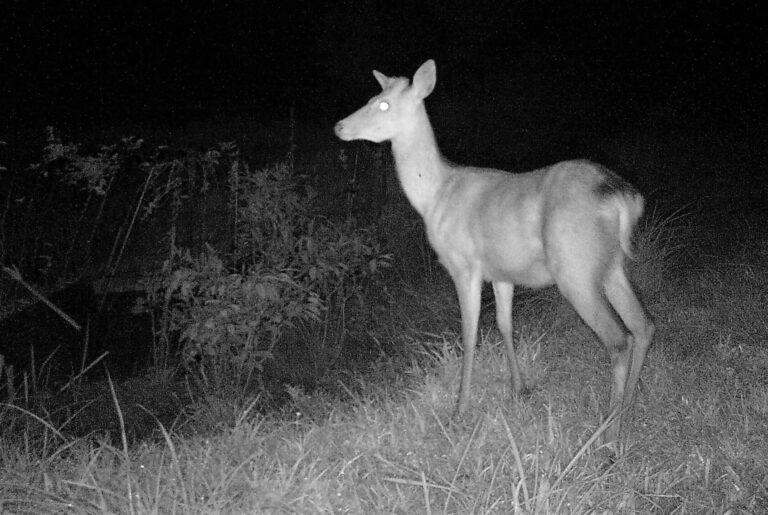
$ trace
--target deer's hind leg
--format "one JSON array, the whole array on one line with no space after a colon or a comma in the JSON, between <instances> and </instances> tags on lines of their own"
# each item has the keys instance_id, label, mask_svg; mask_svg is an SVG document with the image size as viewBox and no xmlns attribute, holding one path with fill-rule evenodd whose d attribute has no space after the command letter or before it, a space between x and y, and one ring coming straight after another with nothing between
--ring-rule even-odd
<instances>
[{"instance_id":1,"label":"deer's hind leg","mask_svg":"<svg viewBox=\"0 0 768 515\"><path fill-rule=\"evenodd\" d=\"M601 231L599 225L595 223L592 230L560 234L569 234L559 244L551 247L553 260L556 266L552 267L556 283L563 296L569 301L583 320L594 332L605 346L610 356L613 376L610 401L610 412L624 409L625 386L629 375L632 355L632 339L605 294L604 282L614 259L614 254L618 249L618 245L611 243L606 233ZM606 431L606 439L609 443L618 441L621 417L617 417Z\"/></svg>"},{"instance_id":2,"label":"deer's hind leg","mask_svg":"<svg viewBox=\"0 0 768 515\"><path fill-rule=\"evenodd\" d=\"M631 333L631 346L632 350L630 370L623 401L625 405L629 405L632 401L636 391L645 357L652 340L655 328L628 280L624 266L624 256L620 255L616 259L613 266L607 273L605 283L605 293L615 311L617 312L626 327Z\"/></svg>"}]
</instances>

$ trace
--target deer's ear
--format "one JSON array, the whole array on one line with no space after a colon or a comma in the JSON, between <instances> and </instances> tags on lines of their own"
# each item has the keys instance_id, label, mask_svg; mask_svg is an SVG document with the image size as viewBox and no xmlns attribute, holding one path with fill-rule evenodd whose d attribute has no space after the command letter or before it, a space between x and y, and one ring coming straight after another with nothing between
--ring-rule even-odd
<instances>
[{"instance_id":1,"label":"deer's ear","mask_svg":"<svg viewBox=\"0 0 768 515\"><path fill-rule=\"evenodd\" d=\"M412 86L418 97L422 99L428 96L433 91L436 81L436 66L434 60L430 59L421 65L414 75Z\"/></svg>"},{"instance_id":2,"label":"deer's ear","mask_svg":"<svg viewBox=\"0 0 768 515\"><path fill-rule=\"evenodd\" d=\"M382 73L376 70L373 70L373 74L376 79L383 89L387 88L390 82L390 81L389 77L388 77Z\"/></svg>"}]
</instances>

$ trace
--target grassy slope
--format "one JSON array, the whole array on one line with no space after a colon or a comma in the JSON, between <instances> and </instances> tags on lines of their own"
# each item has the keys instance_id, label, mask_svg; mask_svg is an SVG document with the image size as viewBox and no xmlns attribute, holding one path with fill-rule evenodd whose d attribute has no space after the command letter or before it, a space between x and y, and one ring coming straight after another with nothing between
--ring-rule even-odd
<instances>
[{"instance_id":1,"label":"grassy slope","mask_svg":"<svg viewBox=\"0 0 768 515\"><path fill-rule=\"evenodd\" d=\"M432 338L435 357L400 366L382 362L372 374L347 379L311 396L295 390L293 412L265 418L234 402L201 409L198 417L229 422L195 437L178 434L128 450L83 440L65 442L52 438L42 460L10 440L2 446L2 507L11 512L58 513L67 505L75 512L244 513L248 512L505 513L518 508L526 512L722 512L735 507L758 513L768 511L768 386L764 372L768 367L765 264L758 261L732 264L727 270L690 268L663 286L649 306L659 325L657 341L649 356L625 454L614 466L606 469L593 448L579 451L598 427L600 408L606 401L609 379L606 354L566 306L547 292L522 302L516 316L524 370L539 386L531 398L511 403L499 335L485 325L471 412L463 423L449 424L461 364L452 349L455 337L418 336L413 346ZM447 296L423 294L415 299L428 309L441 310Z\"/></svg>"},{"instance_id":2,"label":"grassy slope","mask_svg":"<svg viewBox=\"0 0 768 515\"><path fill-rule=\"evenodd\" d=\"M522 297L514 314L524 373L538 386L530 398L512 402L498 333L493 329L491 305L484 308L471 411L461 423L449 423L458 384L460 362L455 350L459 324L453 288L441 271L430 272L437 282L419 287L416 274L404 278L413 290L401 289L376 337L383 344L419 349L401 360L380 359L365 375L337 374L311 395L292 389L293 402L280 413L258 415L247 395L203 400L194 416L182 427L169 427L159 438L131 447L115 442L58 437L52 427L44 434L16 425L13 435L4 430L0 444L0 512L25 513L337 513L711 513L768 513L768 299L767 246L765 234L744 238L743 221L733 218L733 228L718 220L720 211L692 216L688 221L692 229L676 240L685 250L662 272L642 267L655 256L643 256L642 240L636 276L659 329L642 375L642 385L622 458L607 468L597 445L587 445L598 428L609 390L608 360L603 348L552 290ZM7 407L0 416L8 422L13 416ZM44 426L28 416L27 427Z\"/></svg>"}]
</instances>

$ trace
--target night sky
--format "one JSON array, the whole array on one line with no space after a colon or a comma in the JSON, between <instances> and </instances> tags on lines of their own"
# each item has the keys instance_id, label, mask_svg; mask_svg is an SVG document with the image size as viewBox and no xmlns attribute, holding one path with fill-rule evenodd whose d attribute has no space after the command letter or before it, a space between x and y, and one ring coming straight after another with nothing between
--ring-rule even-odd
<instances>
[{"instance_id":1,"label":"night sky","mask_svg":"<svg viewBox=\"0 0 768 515\"><path fill-rule=\"evenodd\" d=\"M762 124L764 87L760 74L766 67L766 34L756 2L661 2L455 1L389 2L366 0L328 2L232 1L54 1L5 1L0 11L0 87L3 131L18 125L79 124L161 120L172 124L240 113L266 121L286 116L292 106L300 119L333 120L359 105L377 91L370 72L373 67L391 75L410 75L427 57L437 60L439 87L465 87L473 95L502 90L537 90L553 104L598 103L605 112L630 117L674 100L683 118L711 124ZM487 102L509 101L488 96Z\"/></svg>"}]
</instances>

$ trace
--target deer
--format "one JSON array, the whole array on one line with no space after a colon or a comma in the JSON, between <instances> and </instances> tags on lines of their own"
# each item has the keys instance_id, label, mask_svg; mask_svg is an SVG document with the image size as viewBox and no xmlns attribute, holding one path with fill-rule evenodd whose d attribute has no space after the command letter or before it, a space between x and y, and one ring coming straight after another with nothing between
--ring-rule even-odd
<instances>
[{"instance_id":1,"label":"deer","mask_svg":"<svg viewBox=\"0 0 768 515\"><path fill-rule=\"evenodd\" d=\"M424 103L436 85L436 63L429 59L418 68L411 81L403 77L389 77L374 69L373 74L383 90L358 110L335 124L334 132L341 141L365 140L377 143L390 142L399 181L412 207L422 216L429 243L454 282L460 306L462 329L463 357L458 398L453 418L461 418L469 403L483 282L491 282L494 294L497 324L505 345L513 395L517 397L531 391L522 377L513 339L512 306L516 286L536 289L555 285L608 350L612 368L612 382L604 444L613 450L617 449L622 421L633 401L644 361L654 333L654 326L628 279L625 263L632 255L632 236L644 208L644 198L635 187L604 166L587 160L568 160L526 173L513 173L495 169L456 165L445 158L439 149Z\"/></svg>"}]
</instances>

